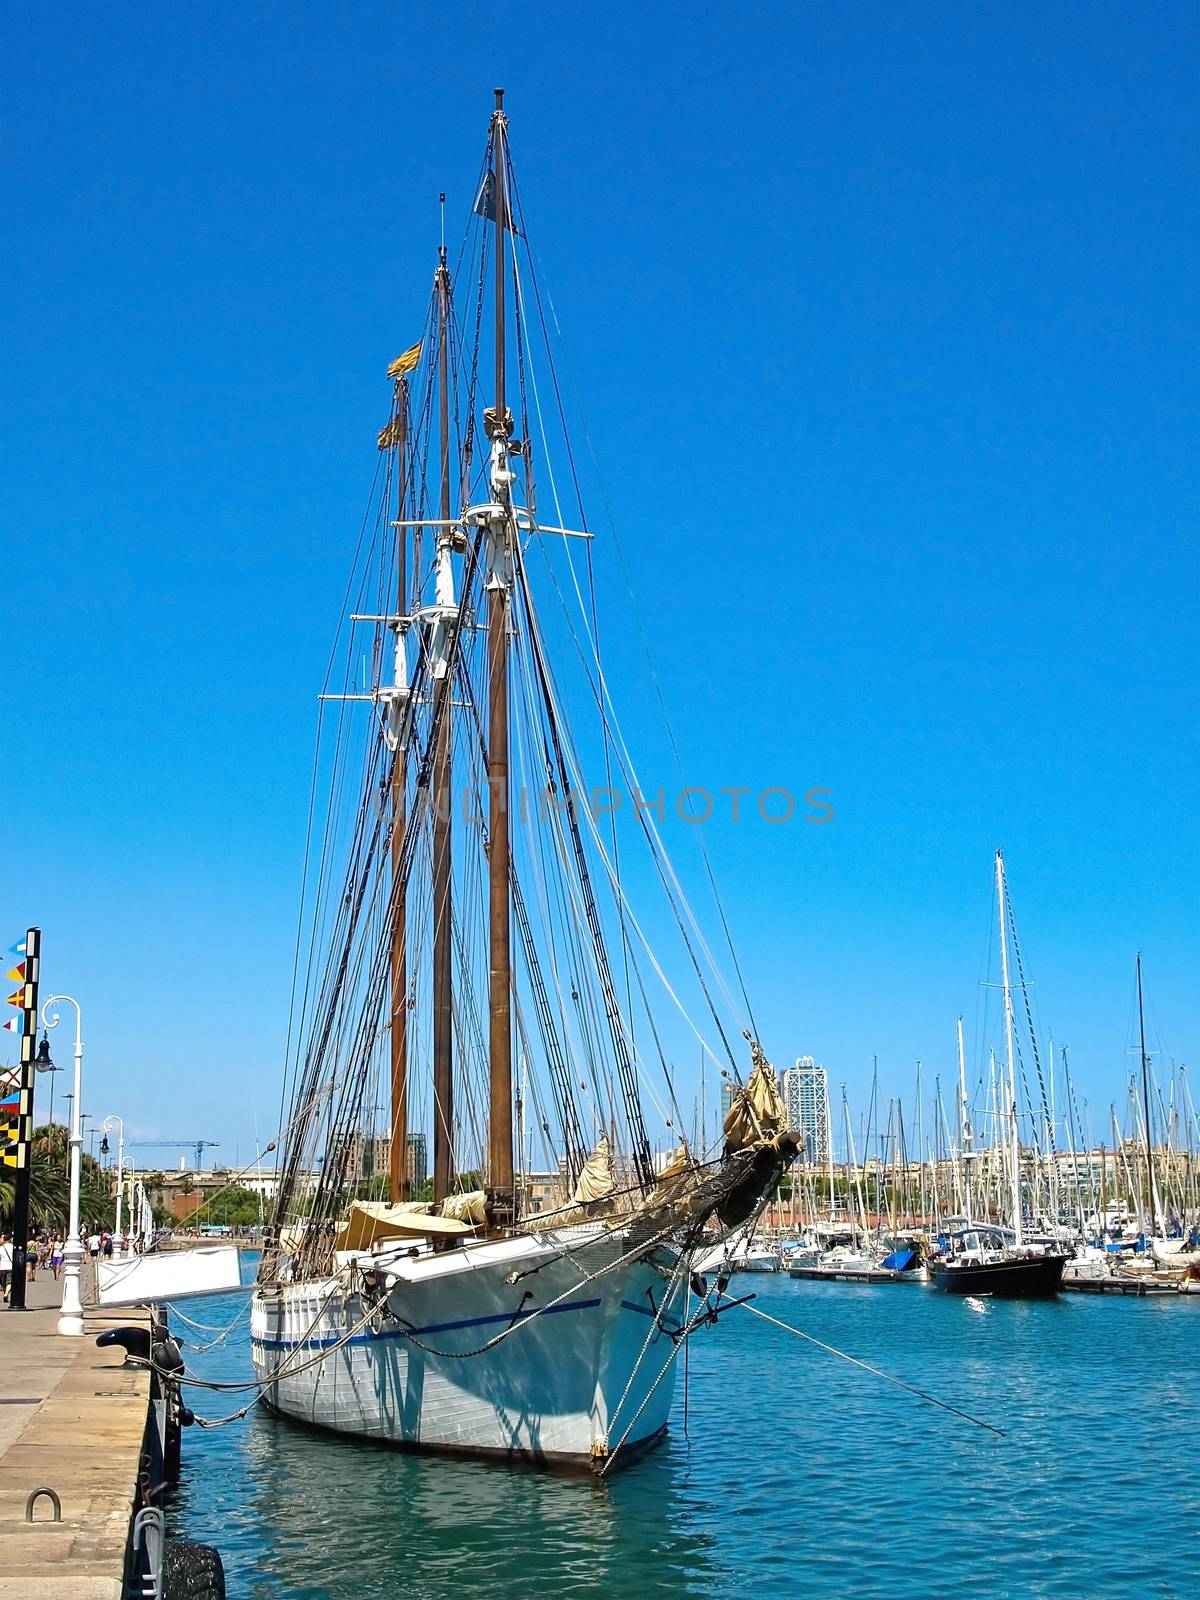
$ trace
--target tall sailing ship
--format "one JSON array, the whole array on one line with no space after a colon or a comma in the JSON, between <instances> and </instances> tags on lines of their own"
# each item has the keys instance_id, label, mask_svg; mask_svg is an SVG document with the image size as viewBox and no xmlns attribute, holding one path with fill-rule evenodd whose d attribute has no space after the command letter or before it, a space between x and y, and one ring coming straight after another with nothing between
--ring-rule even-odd
<instances>
[{"instance_id":1,"label":"tall sailing ship","mask_svg":"<svg viewBox=\"0 0 1200 1600\"><path fill-rule=\"evenodd\" d=\"M600 625L586 516L566 527L549 438L561 429L567 479L577 482L553 375L538 388L538 351L550 346L510 152L502 92L497 90L477 195L454 271L442 243L422 338L391 365L391 412L379 437L379 476L352 583L343 676L326 683L318 743L278 1197L252 1305L252 1354L269 1403L289 1418L406 1447L608 1470L663 1434L670 1409L677 1355L689 1333L728 1302L693 1270L693 1257L752 1221L794 1154L773 1071L749 1028L735 1050L734 1015L748 1021L685 895L619 729L597 647ZM731 1085L728 1113L712 1149L681 1114L667 1057L665 1009ZM631 796L643 876L663 892L650 913L633 910L611 797ZM536 1145L561 1192L539 1206L529 1178ZM423 1124L433 1132L432 1191L422 1187ZM651 1103L667 1147L656 1154L643 1099ZM677 943L682 980L659 953L666 938ZM597 772L608 804L593 803Z\"/></svg>"}]
</instances>

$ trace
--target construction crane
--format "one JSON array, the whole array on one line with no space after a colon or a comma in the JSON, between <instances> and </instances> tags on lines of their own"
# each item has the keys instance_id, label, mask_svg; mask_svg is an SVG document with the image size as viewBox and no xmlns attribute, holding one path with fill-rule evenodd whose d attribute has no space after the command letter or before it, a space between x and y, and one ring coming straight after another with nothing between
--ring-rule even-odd
<instances>
[{"instance_id":1,"label":"construction crane","mask_svg":"<svg viewBox=\"0 0 1200 1600\"><path fill-rule=\"evenodd\" d=\"M219 1148L219 1141L200 1139L164 1139L160 1140L140 1140L128 1141L129 1146L149 1148L177 1147L196 1150L196 1165L195 1169L198 1173L202 1168L202 1157L205 1149Z\"/></svg>"}]
</instances>

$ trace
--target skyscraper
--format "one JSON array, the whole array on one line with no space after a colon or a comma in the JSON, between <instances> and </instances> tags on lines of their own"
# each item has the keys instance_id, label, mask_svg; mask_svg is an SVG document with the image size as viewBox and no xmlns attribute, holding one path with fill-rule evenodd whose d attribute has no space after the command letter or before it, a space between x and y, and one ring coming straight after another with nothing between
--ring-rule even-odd
<instances>
[{"instance_id":1,"label":"skyscraper","mask_svg":"<svg viewBox=\"0 0 1200 1600\"><path fill-rule=\"evenodd\" d=\"M784 1071L782 1087L789 1129L804 1135L805 1159L811 1164L824 1164L830 1157L830 1119L827 1071L823 1065L817 1066L810 1055L797 1058L795 1066Z\"/></svg>"}]
</instances>

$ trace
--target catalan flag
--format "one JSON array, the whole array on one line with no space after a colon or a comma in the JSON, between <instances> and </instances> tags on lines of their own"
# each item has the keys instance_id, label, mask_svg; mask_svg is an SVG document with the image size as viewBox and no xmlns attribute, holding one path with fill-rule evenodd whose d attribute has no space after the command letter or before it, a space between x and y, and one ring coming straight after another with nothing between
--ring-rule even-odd
<instances>
[{"instance_id":1,"label":"catalan flag","mask_svg":"<svg viewBox=\"0 0 1200 1600\"><path fill-rule=\"evenodd\" d=\"M404 439L404 424L402 415L396 414L378 434L377 441L379 450L385 450L402 444Z\"/></svg>"},{"instance_id":2,"label":"catalan flag","mask_svg":"<svg viewBox=\"0 0 1200 1600\"><path fill-rule=\"evenodd\" d=\"M420 360L424 340L419 341L392 361L387 370L387 376L395 381L404 378L416 368Z\"/></svg>"}]
</instances>

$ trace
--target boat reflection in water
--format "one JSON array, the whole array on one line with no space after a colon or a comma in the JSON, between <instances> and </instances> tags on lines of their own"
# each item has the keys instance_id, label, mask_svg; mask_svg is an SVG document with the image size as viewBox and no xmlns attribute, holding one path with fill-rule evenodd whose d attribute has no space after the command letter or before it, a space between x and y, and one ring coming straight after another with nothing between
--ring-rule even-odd
<instances>
[{"instance_id":1,"label":"boat reflection in water","mask_svg":"<svg viewBox=\"0 0 1200 1600\"><path fill-rule=\"evenodd\" d=\"M537 1593L614 1593L629 1586L673 1592L720 1592L711 1536L679 1504L679 1450L671 1446L646 1458L601 1491L577 1480L526 1470L503 1472L486 1463L444 1457L433 1465L423 1457L303 1429L262 1410L242 1440L242 1468L249 1493L245 1533L254 1541L253 1576L239 1593L251 1600L356 1595L366 1597Z\"/></svg>"}]
</instances>

